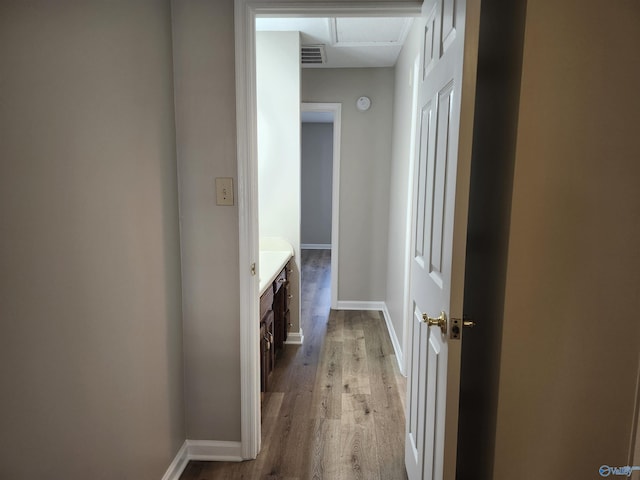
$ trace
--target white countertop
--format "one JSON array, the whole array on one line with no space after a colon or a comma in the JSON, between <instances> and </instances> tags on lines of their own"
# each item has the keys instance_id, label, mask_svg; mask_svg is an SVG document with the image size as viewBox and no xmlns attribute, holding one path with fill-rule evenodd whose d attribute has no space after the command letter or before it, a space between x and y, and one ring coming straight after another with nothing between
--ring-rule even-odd
<instances>
[{"instance_id":1,"label":"white countertop","mask_svg":"<svg viewBox=\"0 0 640 480\"><path fill-rule=\"evenodd\" d=\"M273 237L260 239L259 264L259 294L262 295L272 283L287 263L293 256L293 248L286 240Z\"/></svg>"}]
</instances>

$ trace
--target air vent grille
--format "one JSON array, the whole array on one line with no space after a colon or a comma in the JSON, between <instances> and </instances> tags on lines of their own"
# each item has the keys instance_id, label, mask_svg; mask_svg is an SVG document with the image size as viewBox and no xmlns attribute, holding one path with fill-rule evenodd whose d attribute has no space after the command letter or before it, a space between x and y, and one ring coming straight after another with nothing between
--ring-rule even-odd
<instances>
[{"instance_id":1,"label":"air vent grille","mask_svg":"<svg viewBox=\"0 0 640 480\"><path fill-rule=\"evenodd\" d=\"M302 45L301 48L301 65L320 65L326 63L326 54L325 50L324 45Z\"/></svg>"}]
</instances>

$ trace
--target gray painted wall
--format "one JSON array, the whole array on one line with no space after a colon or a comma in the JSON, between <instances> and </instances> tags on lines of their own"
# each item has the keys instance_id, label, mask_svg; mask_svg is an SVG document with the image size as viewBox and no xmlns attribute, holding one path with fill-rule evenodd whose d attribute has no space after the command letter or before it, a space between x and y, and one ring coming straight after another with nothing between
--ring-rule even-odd
<instances>
[{"instance_id":1,"label":"gray painted wall","mask_svg":"<svg viewBox=\"0 0 640 480\"><path fill-rule=\"evenodd\" d=\"M393 68L357 69L302 69L302 102L342 103L342 125L341 140L339 254L338 301L381 301L385 298L389 190L394 73ZM371 109L366 112L359 112L355 106L357 98L363 95L369 96L372 101Z\"/></svg>"},{"instance_id":2,"label":"gray painted wall","mask_svg":"<svg viewBox=\"0 0 640 480\"><path fill-rule=\"evenodd\" d=\"M238 207L216 206L214 183L216 177L237 177L236 147L233 2L229 0L212 2L208 0L179 0L172 2L177 143L180 189L185 369L185 397L187 437L193 439L240 441L240 373L239 332Z\"/></svg>"},{"instance_id":3,"label":"gray painted wall","mask_svg":"<svg viewBox=\"0 0 640 480\"><path fill-rule=\"evenodd\" d=\"M640 196L638 192L640 141L638 130L640 63L636 61L640 35L640 5L635 0L621 0L602 8L598 1L568 2L540 0L527 3L507 264L503 330L497 408L494 478L597 478L600 465L628 466L640 348L640 294Z\"/></svg>"},{"instance_id":4,"label":"gray painted wall","mask_svg":"<svg viewBox=\"0 0 640 480\"><path fill-rule=\"evenodd\" d=\"M415 127L413 123L414 111L414 61L419 54L425 22L418 18L413 23L395 67L393 115L393 137L390 179L389 214L387 261L387 280L385 300L393 328L402 348L406 348L404 325L406 316L413 312L406 312L406 291L405 278L408 272L406 262L411 223L410 212L410 189L411 161L415 149L412 144Z\"/></svg>"},{"instance_id":5,"label":"gray painted wall","mask_svg":"<svg viewBox=\"0 0 640 480\"><path fill-rule=\"evenodd\" d=\"M333 123L302 123L301 190L301 244L331 244L332 210Z\"/></svg>"},{"instance_id":6,"label":"gray painted wall","mask_svg":"<svg viewBox=\"0 0 640 480\"><path fill-rule=\"evenodd\" d=\"M167 1L16 1L0 2L0 136L0 384L0 479L160 479L185 439L184 419L180 263L171 44L171 12Z\"/></svg>"}]
</instances>

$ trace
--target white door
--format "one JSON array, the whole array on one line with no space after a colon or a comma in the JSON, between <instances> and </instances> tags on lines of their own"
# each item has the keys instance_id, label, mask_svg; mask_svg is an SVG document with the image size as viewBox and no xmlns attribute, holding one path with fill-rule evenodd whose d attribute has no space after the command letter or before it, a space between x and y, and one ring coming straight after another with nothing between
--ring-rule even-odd
<instances>
[{"instance_id":1,"label":"white door","mask_svg":"<svg viewBox=\"0 0 640 480\"><path fill-rule=\"evenodd\" d=\"M405 462L409 479L455 479L462 311L468 195L479 16L479 4L474 0L426 0L423 7L424 36L418 102L418 159L415 172L410 285L413 316L410 329L411 347L408 384L407 418ZM441 325L428 326L424 315L434 318L442 317Z\"/></svg>"}]
</instances>

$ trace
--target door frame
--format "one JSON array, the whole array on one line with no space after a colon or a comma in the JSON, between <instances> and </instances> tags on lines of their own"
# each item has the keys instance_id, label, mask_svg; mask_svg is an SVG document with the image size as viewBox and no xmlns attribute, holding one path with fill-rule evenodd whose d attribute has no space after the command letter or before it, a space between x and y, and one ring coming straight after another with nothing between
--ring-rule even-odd
<instances>
[{"instance_id":1,"label":"door frame","mask_svg":"<svg viewBox=\"0 0 640 480\"><path fill-rule=\"evenodd\" d=\"M330 280L331 308L337 309L338 295L338 268L339 246L339 206L340 184L340 162L341 140L341 103L331 103L301 102L301 112L327 112L333 115L332 175L331 243L331 265Z\"/></svg>"},{"instance_id":2,"label":"door frame","mask_svg":"<svg viewBox=\"0 0 640 480\"><path fill-rule=\"evenodd\" d=\"M236 100L238 187L239 245L240 337L241 439L241 455L243 459L254 459L259 452L261 439L259 365L259 291L258 287L259 269L259 252L257 158L257 123L255 45L255 20L257 16L285 17L351 16L415 16L421 13L421 2L411 1L386 2L366 1L314 1L234 0Z\"/></svg>"}]
</instances>

